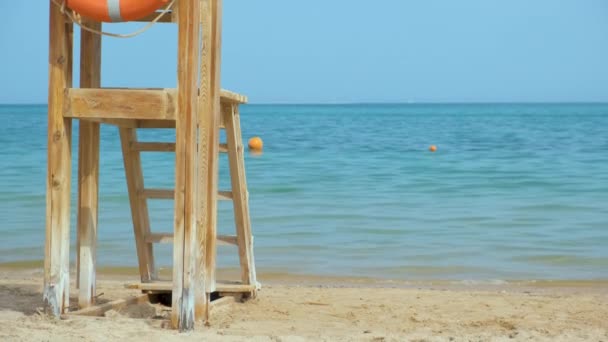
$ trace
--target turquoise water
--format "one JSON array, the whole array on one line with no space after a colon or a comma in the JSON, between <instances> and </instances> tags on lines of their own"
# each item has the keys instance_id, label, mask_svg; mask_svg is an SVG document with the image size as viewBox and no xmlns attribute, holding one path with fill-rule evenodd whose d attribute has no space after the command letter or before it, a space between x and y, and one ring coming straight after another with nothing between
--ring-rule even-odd
<instances>
[{"instance_id":1,"label":"turquoise water","mask_svg":"<svg viewBox=\"0 0 608 342\"><path fill-rule=\"evenodd\" d=\"M410 279L487 280L500 279L608 279L608 105L415 105L245 106L242 110L243 136L262 135L266 146L264 155L246 157L257 265L260 271ZM42 259L44 253L46 149L46 106L0 106L0 163L0 262ZM102 126L99 263L106 266L137 265L117 128ZM148 153L143 156L146 187L170 187L173 183L173 155ZM152 230L170 232L173 220L172 201L151 201ZM219 216L219 232L230 233L234 230L231 203L221 202ZM167 130L141 132L140 139L170 141L175 137ZM234 248L220 247L219 263L224 266L237 265ZM158 247L160 265L171 265L171 246ZM221 157L221 188L228 189L227 160ZM432 143L440 148L434 155L426 150ZM75 213L73 209L72 236L74 240Z\"/></svg>"}]
</instances>

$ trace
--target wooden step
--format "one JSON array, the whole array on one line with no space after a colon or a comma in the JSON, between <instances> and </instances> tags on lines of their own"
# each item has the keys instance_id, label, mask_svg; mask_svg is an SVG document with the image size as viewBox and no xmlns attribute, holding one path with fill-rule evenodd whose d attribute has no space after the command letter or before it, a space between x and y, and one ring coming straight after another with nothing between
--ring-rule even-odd
<instances>
[{"instance_id":1,"label":"wooden step","mask_svg":"<svg viewBox=\"0 0 608 342\"><path fill-rule=\"evenodd\" d=\"M219 191L218 194L218 199L221 200L228 201L233 199L233 196L232 191Z\"/></svg>"},{"instance_id":2,"label":"wooden step","mask_svg":"<svg viewBox=\"0 0 608 342\"><path fill-rule=\"evenodd\" d=\"M144 189L143 192L143 196L149 199L174 199L174 190L172 189Z\"/></svg>"},{"instance_id":3,"label":"wooden step","mask_svg":"<svg viewBox=\"0 0 608 342\"><path fill-rule=\"evenodd\" d=\"M174 189L144 189L142 192L143 196L149 199L174 199ZM218 200L225 201L232 200L233 196L231 191L218 191Z\"/></svg>"},{"instance_id":4,"label":"wooden step","mask_svg":"<svg viewBox=\"0 0 608 342\"><path fill-rule=\"evenodd\" d=\"M175 120L171 119L131 119L109 118L101 118L92 117L88 118L81 118L81 120L96 122L103 124L113 125L124 128L156 129L175 129ZM220 120L220 128L223 129L225 128L223 120Z\"/></svg>"},{"instance_id":5,"label":"wooden step","mask_svg":"<svg viewBox=\"0 0 608 342\"><path fill-rule=\"evenodd\" d=\"M163 142L138 142L131 147L136 151L145 152L175 152L175 143Z\"/></svg>"},{"instance_id":6,"label":"wooden step","mask_svg":"<svg viewBox=\"0 0 608 342\"><path fill-rule=\"evenodd\" d=\"M175 143L165 142L138 142L131 147L136 151L143 152L175 152ZM227 144L219 144L219 153L227 153L228 149Z\"/></svg>"},{"instance_id":7,"label":"wooden step","mask_svg":"<svg viewBox=\"0 0 608 342\"><path fill-rule=\"evenodd\" d=\"M144 291L161 292L171 292L173 287L171 282L166 281L164 282L142 283L125 284L125 287L129 289L135 289ZM216 291L222 293L246 293L251 292L255 290L255 285L247 285L238 283L224 282L218 282L216 285Z\"/></svg>"},{"instance_id":8,"label":"wooden step","mask_svg":"<svg viewBox=\"0 0 608 342\"><path fill-rule=\"evenodd\" d=\"M148 243L153 243L168 244L173 243L173 233L151 233L146 237L145 241ZM217 241L218 245L237 245L237 237L230 235L217 235Z\"/></svg>"}]
</instances>

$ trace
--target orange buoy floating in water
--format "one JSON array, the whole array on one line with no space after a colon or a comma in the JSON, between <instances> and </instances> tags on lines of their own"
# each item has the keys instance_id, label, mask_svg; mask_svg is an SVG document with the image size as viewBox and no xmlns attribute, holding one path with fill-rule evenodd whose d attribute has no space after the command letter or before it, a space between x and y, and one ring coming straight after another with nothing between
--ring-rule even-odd
<instances>
[{"instance_id":1,"label":"orange buoy floating in water","mask_svg":"<svg viewBox=\"0 0 608 342\"><path fill-rule=\"evenodd\" d=\"M262 151L263 147L263 142L261 138L256 136L257 137L253 137L249 140L248 145L249 149L255 151Z\"/></svg>"},{"instance_id":2,"label":"orange buoy floating in water","mask_svg":"<svg viewBox=\"0 0 608 342\"><path fill-rule=\"evenodd\" d=\"M429 148L430 153L431 152L435 152L437 151L437 147L435 145L431 145Z\"/></svg>"},{"instance_id":3,"label":"orange buoy floating in water","mask_svg":"<svg viewBox=\"0 0 608 342\"><path fill-rule=\"evenodd\" d=\"M154 13L157 10L168 3L168 0L66 0L65 5L72 10L78 13L84 17L98 21L107 22L114 22L133 21Z\"/></svg>"}]
</instances>

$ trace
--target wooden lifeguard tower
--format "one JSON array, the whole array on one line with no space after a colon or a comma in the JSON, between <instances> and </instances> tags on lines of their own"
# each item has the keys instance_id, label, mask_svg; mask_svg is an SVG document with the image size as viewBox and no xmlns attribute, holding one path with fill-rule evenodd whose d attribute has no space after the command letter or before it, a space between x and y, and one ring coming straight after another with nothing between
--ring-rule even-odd
<instances>
[{"instance_id":1,"label":"wooden lifeguard tower","mask_svg":"<svg viewBox=\"0 0 608 342\"><path fill-rule=\"evenodd\" d=\"M119 128L135 236L141 283L132 286L146 292L164 291L172 294L171 326L183 330L193 329L195 320L207 320L212 294L237 294L253 298L258 288L255 272L242 141L239 116L239 105L246 102L246 97L220 90L221 20L222 0L173 0L168 8L138 20L143 22L176 23L178 27L177 89L121 89L101 88L101 36L95 32L101 31L101 23L85 19L79 23L89 29L81 31L80 88L72 88L73 34L74 18L61 0L50 0L50 9L47 208L44 291L46 310L56 316L68 313L70 280L70 199L72 120L80 120L78 168L77 270L78 306L81 312L95 307L96 251L98 223L98 185L99 167L100 124L115 125ZM149 189L144 186L140 152L175 152L175 189ZM241 270L241 284L222 284L216 282L216 243L234 244L238 246ZM151 232L147 206L147 199L174 199L174 226L172 232ZM173 274L171 282L159 283L154 261L153 244L173 243ZM236 236L217 236L217 199L231 199L234 204ZM164 128L176 130L176 143L142 142L137 140L137 129ZM218 153L228 153L232 191L218 192ZM226 129L227 142L221 144L219 130Z\"/></svg>"}]
</instances>

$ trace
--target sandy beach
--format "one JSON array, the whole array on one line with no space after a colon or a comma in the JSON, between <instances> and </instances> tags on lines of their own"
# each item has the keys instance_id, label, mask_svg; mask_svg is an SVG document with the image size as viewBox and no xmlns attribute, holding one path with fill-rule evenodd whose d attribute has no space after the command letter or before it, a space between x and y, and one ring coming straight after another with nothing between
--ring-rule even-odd
<instances>
[{"instance_id":1,"label":"sandy beach","mask_svg":"<svg viewBox=\"0 0 608 342\"><path fill-rule=\"evenodd\" d=\"M41 314L42 300L42 270L3 269L0 281L0 341L109 341L113 340L144 341L187 341L191 340L256 341L534 341L608 341L608 286L603 282L555 283L522 283L487 285L436 283L419 284L355 279L340 279L262 275L264 286L257 299L242 303L231 303L214 309L211 325L207 328L200 323L194 332L182 334L166 329L166 318L170 309L159 304L140 304L116 311L107 312L105 316L92 318L69 316L58 321ZM103 274L99 280L98 293L104 301L138 295L138 291L125 289L124 285L133 277Z\"/></svg>"}]
</instances>

